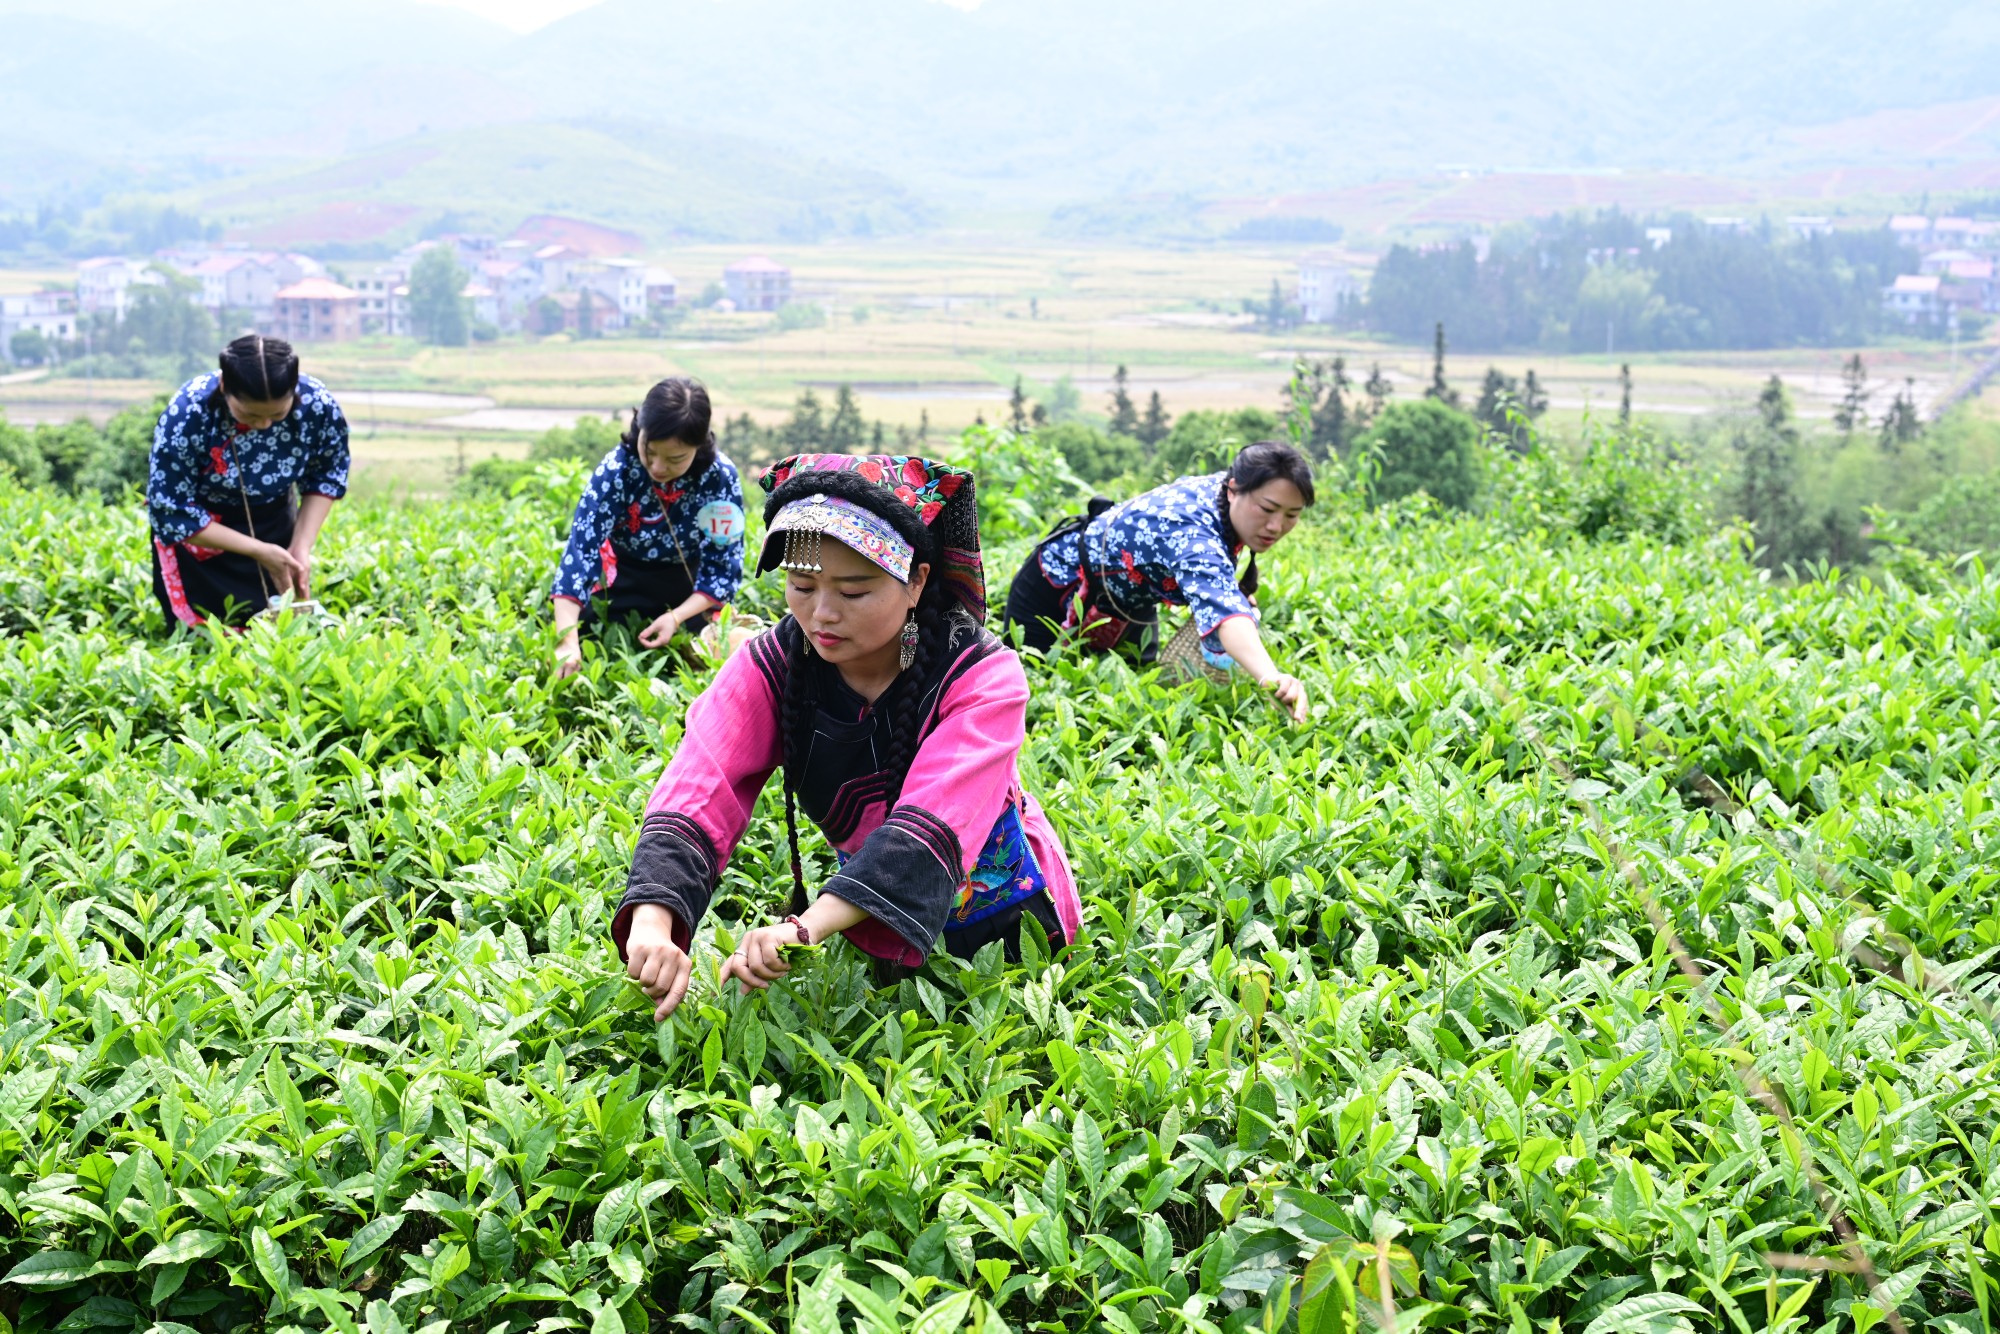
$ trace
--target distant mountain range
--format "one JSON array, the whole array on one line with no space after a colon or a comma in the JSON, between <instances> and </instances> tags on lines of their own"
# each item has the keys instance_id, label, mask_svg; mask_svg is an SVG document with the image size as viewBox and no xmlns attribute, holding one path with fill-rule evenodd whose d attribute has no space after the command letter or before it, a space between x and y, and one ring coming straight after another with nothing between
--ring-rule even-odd
<instances>
[{"instance_id":1,"label":"distant mountain range","mask_svg":"<svg viewBox=\"0 0 2000 1334\"><path fill-rule=\"evenodd\" d=\"M654 236L763 237L906 229L958 210L1038 214L1062 205L1117 208L1139 197L1324 193L1451 163L1471 169L1676 171L1721 174L2000 163L2000 4L1959 0L1916 6L1868 0L1699 0L1621 7L1590 0L1403 0L1393 5L1333 0L985 0L972 9L926 0L611 0L524 36L456 11L395 0L201 0L0 0L0 209L72 192L167 191L242 230L310 232L314 219L419 218L450 210L498 226L532 213L574 214Z\"/></svg>"}]
</instances>

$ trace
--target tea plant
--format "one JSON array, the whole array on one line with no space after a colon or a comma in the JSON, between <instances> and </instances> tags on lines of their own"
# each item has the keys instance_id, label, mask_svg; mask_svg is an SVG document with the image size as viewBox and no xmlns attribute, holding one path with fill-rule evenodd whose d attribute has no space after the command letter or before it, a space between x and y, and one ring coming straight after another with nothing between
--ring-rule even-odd
<instances>
[{"instance_id":1,"label":"tea plant","mask_svg":"<svg viewBox=\"0 0 2000 1334\"><path fill-rule=\"evenodd\" d=\"M769 993L741 1000L714 985L733 934L782 900L782 815L767 798L725 877L682 1013L656 1028L604 939L645 797L708 670L610 639L569 683L551 684L542 591L567 509L560 485L475 504L343 508L324 543L320 594L343 621L166 640L148 593L141 515L0 484L0 1315L13 1330L761 1330L1564 1331L1988 1329L2000 1268L1995 757L2000 734L2000 579L1774 584L1731 543L1569 542L1520 525L1347 511L1303 528L1265 567L1266 623L1316 700L1312 726L1293 730L1248 687L1169 687L1114 660L1037 664L1025 780L1058 819L1089 903L1085 942L1008 967L993 950L875 992L853 951L830 945ZM1855 1232L1866 1271L1843 1245L1815 1181ZM1648 901L1690 956L1684 973ZM1019 544L988 553L999 579Z\"/></svg>"}]
</instances>

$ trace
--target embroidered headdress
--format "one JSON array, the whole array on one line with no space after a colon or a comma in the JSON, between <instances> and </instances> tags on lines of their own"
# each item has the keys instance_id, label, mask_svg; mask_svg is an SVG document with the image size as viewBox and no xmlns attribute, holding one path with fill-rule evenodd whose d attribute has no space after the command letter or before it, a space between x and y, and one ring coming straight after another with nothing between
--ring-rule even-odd
<instances>
[{"instance_id":1,"label":"embroidered headdress","mask_svg":"<svg viewBox=\"0 0 2000 1334\"><path fill-rule=\"evenodd\" d=\"M782 564L789 568L817 566L817 543L823 535L841 541L903 581L915 563L930 562L932 576L977 622L985 620L986 600L973 476L967 471L915 456L803 454L781 460L760 479L769 497L765 509L766 537L757 572L763 573Z\"/></svg>"}]
</instances>

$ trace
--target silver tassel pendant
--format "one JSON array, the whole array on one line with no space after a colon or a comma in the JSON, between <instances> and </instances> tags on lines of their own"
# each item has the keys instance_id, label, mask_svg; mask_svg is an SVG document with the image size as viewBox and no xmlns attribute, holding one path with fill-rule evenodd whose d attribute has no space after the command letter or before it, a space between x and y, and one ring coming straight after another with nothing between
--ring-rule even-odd
<instances>
[{"instance_id":1,"label":"silver tassel pendant","mask_svg":"<svg viewBox=\"0 0 2000 1334\"><path fill-rule=\"evenodd\" d=\"M901 633L900 666L901 671L908 671L915 662L919 639L919 629L915 609L911 608Z\"/></svg>"}]
</instances>

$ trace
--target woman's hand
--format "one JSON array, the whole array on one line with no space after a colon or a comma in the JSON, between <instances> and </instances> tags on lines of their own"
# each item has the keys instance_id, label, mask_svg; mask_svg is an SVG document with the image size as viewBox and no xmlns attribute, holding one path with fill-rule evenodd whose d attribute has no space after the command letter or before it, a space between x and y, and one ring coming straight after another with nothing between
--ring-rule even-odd
<instances>
[{"instance_id":1,"label":"woman's hand","mask_svg":"<svg viewBox=\"0 0 2000 1334\"><path fill-rule=\"evenodd\" d=\"M799 943L797 927L786 922L749 930L738 944L737 951L723 964L721 979L737 978L742 984L742 995L754 988L763 989L792 970L781 954L782 946Z\"/></svg>"},{"instance_id":2,"label":"woman's hand","mask_svg":"<svg viewBox=\"0 0 2000 1334\"><path fill-rule=\"evenodd\" d=\"M308 580L308 569L289 549L270 543L260 543L254 558L272 579L277 594L295 593L303 600Z\"/></svg>"},{"instance_id":3,"label":"woman's hand","mask_svg":"<svg viewBox=\"0 0 2000 1334\"><path fill-rule=\"evenodd\" d=\"M309 582L312 568L311 546L301 546L296 539L289 549L289 553L298 567L294 583L294 590L299 601L304 601L310 598Z\"/></svg>"},{"instance_id":4,"label":"woman's hand","mask_svg":"<svg viewBox=\"0 0 2000 1334\"><path fill-rule=\"evenodd\" d=\"M647 648L662 648L672 639L682 623L676 611L670 610L651 622L638 636L639 642Z\"/></svg>"},{"instance_id":5,"label":"woman's hand","mask_svg":"<svg viewBox=\"0 0 2000 1334\"><path fill-rule=\"evenodd\" d=\"M577 673L581 666L581 655L579 637L576 631L572 630L558 641L555 652L556 664L556 680L562 680Z\"/></svg>"},{"instance_id":6,"label":"woman's hand","mask_svg":"<svg viewBox=\"0 0 2000 1334\"><path fill-rule=\"evenodd\" d=\"M642 904L635 908L626 944L627 972L646 994L657 1002L654 1014L656 1022L662 1022L671 1016L685 995L692 973L690 957L673 941L675 918L671 910L656 904Z\"/></svg>"},{"instance_id":7,"label":"woman's hand","mask_svg":"<svg viewBox=\"0 0 2000 1334\"><path fill-rule=\"evenodd\" d=\"M1309 716L1309 707L1305 689L1300 679L1287 674L1277 673L1260 683L1272 691L1279 704L1289 710L1294 725L1304 724Z\"/></svg>"}]
</instances>

